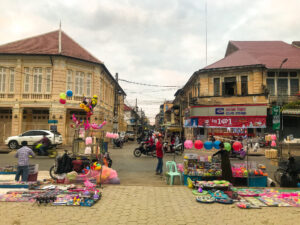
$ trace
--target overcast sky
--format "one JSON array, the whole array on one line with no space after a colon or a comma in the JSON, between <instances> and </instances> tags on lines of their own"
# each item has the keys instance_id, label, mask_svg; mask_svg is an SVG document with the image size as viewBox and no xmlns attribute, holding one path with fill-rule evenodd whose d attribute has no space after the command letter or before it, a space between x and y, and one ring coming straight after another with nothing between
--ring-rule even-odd
<instances>
[{"instance_id":1,"label":"overcast sky","mask_svg":"<svg viewBox=\"0 0 300 225\"><path fill-rule=\"evenodd\" d=\"M118 72L121 79L150 84L183 86L192 74L206 65L205 54L205 0L90 0L86 1L72 0L19 0L0 0L0 23L1 31L0 40L1 44L44 33L58 29L60 19L62 23L62 29L82 46L99 59L103 61L112 74ZM300 0L295 0L207 0L208 52L208 65L224 57L227 44L229 40L280 40L290 43L295 40L300 41ZM159 105L165 100L173 100L176 89L139 86L120 82L120 84L127 93L127 102L133 106L137 97L139 107L143 109L152 122L159 109Z\"/></svg>"}]
</instances>

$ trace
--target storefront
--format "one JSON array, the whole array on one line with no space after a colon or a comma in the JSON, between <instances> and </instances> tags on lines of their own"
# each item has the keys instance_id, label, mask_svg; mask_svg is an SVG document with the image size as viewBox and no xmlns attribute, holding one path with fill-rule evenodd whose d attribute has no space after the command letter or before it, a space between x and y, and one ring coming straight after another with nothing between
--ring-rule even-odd
<instances>
[{"instance_id":1,"label":"storefront","mask_svg":"<svg viewBox=\"0 0 300 225\"><path fill-rule=\"evenodd\" d=\"M239 105L223 105L201 106L195 106L191 107L190 112L189 118L186 118L184 126L191 131L192 128L194 139L198 136L206 136L210 135L225 136L255 136L259 134L263 134L263 129L266 128L267 106L266 104L241 104Z\"/></svg>"}]
</instances>

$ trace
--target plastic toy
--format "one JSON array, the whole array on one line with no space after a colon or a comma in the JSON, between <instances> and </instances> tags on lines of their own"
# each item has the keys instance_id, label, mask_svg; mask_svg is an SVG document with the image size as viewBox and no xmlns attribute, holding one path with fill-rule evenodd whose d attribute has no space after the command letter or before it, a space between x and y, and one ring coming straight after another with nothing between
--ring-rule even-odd
<instances>
[{"instance_id":1,"label":"plastic toy","mask_svg":"<svg viewBox=\"0 0 300 225\"><path fill-rule=\"evenodd\" d=\"M230 143L226 142L224 144L224 149L228 151L232 150L231 149L231 147Z\"/></svg>"},{"instance_id":2,"label":"plastic toy","mask_svg":"<svg viewBox=\"0 0 300 225\"><path fill-rule=\"evenodd\" d=\"M220 146L219 146L221 142L221 141L218 140L213 143L215 149L220 149Z\"/></svg>"},{"instance_id":3,"label":"plastic toy","mask_svg":"<svg viewBox=\"0 0 300 225\"><path fill-rule=\"evenodd\" d=\"M72 97L73 95L73 94L72 90L67 90L66 94L68 97Z\"/></svg>"}]
</instances>

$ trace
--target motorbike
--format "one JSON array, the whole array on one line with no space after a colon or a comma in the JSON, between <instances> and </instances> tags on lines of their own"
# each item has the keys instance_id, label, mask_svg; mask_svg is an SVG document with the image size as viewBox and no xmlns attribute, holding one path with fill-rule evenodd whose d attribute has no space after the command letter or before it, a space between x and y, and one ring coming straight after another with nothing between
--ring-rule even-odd
<instances>
[{"instance_id":1,"label":"motorbike","mask_svg":"<svg viewBox=\"0 0 300 225\"><path fill-rule=\"evenodd\" d=\"M150 148L148 145L147 147L145 142L141 142L140 146L139 147L135 149L133 153L135 157L139 157L143 154L144 155L152 156L155 157L156 156L155 145L154 145Z\"/></svg>"},{"instance_id":2,"label":"motorbike","mask_svg":"<svg viewBox=\"0 0 300 225\"><path fill-rule=\"evenodd\" d=\"M43 155L40 148L42 147L42 144L37 144L35 145L34 145L32 149L35 154L35 155L40 156L48 156L50 158L54 158L56 157L58 153L57 152L56 146L54 145L50 145L46 151L46 155Z\"/></svg>"},{"instance_id":3,"label":"motorbike","mask_svg":"<svg viewBox=\"0 0 300 225\"><path fill-rule=\"evenodd\" d=\"M168 142L164 142L163 147L163 148L164 153L174 153L178 155L182 155L184 151L184 149L182 143L180 143L176 145L172 145L168 146Z\"/></svg>"},{"instance_id":4,"label":"motorbike","mask_svg":"<svg viewBox=\"0 0 300 225\"><path fill-rule=\"evenodd\" d=\"M239 150L241 151L237 151L233 150L230 152L230 156L228 157L233 158L237 158L241 160L244 160L246 156L246 151L243 149Z\"/></svg>"},{"instance_id":5,"label":"motorbike","mask_svg":"<svg viewBox=\"0 0 300 225\"><path fill-rule=\"evenodd\" d=\"M297 183L299 183L300 181L300 158L298 155L297 157L291 156L289 153L289 157L288 160L285 160L279 161L279 168L275 171L274 176L276 182L282 187L297 187Z\"/></svg>"},{"instance_id":6,"label":"motorbike","mask_svg":"<svg viewBox=\"0 0 300 225\"><path fill-rule=\"evenodd\" d=\"M118 139L113 139L114 148L115 147L117 147L122 148L123 146L123 140L120 138L116 138Z\"/></svg>"}]
</instances>

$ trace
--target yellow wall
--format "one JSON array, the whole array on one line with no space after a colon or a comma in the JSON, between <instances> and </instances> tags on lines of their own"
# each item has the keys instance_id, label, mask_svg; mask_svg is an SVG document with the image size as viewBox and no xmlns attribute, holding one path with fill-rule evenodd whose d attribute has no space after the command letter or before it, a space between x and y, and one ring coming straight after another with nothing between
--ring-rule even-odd
<instances>
[{"instance_id":1,"label":"yellow wall","mask_svg":"<svg viewBox=\"0 0 300 225\"><path fill-rule=\"evenodd\" d=\"M49 119L58 118L58 130L64 137L67 136L68 129L66 129L67 118L67 110L80 110L79 104L82 100L82 95L75 95L75 76L77 71L84 72L84 77L83 94L87 93L87 74L91 74L91 98L94 94L98 96L98 103L94 110L94 114L90 120L99 123L106 119L108 123L103 130L112 131L112 124L114 100L114 96L116 85L99 64L85 62L80 60L70 59L65 57L55 56L1 56L0 57L0 67L8 67L14 69L14 92L9 92L8 87L4 92L0 93L0 108L12 108L12 130L10 135L16 135L22 132L23 114L23 109L45 109L49 110ZM67 75L69 70L73 70L72 83L73 98L67 98L67 104L63 105L59 103L59 93L67 91ZM42 88L41 92L35 93L33 88L34 82L34 68L42 68ZM51 85L50 92L46 91L47 75L46 70L51 68ZM29 68L29 91L25 93L25 83L26 79L25 72L25 68ZM119 109L120 121L124 116L123 109L124 99L120 99L121 101ZM9 77L10 70L6 69L6 77ZM9 79L6 79L7 88L10 83Z\"/></svg>"}]
</instances>

